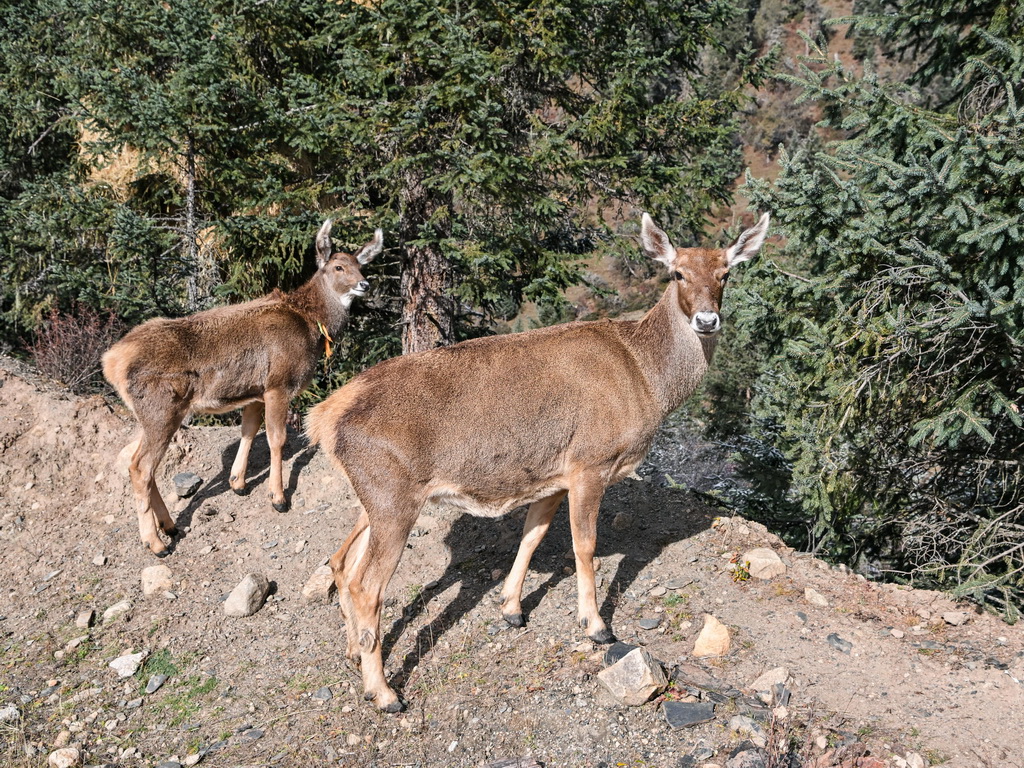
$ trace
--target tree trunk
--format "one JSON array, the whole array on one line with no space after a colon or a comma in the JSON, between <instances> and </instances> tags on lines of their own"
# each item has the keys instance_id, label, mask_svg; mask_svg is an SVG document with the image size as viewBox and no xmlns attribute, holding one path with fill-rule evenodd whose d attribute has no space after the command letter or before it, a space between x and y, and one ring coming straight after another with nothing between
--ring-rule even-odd
<instances>
[{"instance_id":1,"label":"tree trunk","mask_svg":"<svg viewBox=\"0 0 1024 768\"><path fill-rule=\"evenodd\" d=\"M186 150L184 158L184 169L186 186L185 205L185 215L183 243L186 254L186 262L189 273L187 284L187 300L189 313L200 310L199 281L200 268L198 254L196 211L196 163L194 141L192 135L188 132L186 142Z\"/></svg>"},{"instance_id":2,"label":"tree trunk","mask_svg":"<svg viewBox=\"0 0 1024 768\"><path fill-rule=\"evenodd\" d=\"M422 237L421 229L437 208L437 202L430 199L418 180L410 174L403 193L400 232L404 249L401 259L402 341L403 354L449 345L455 343L455 316L457 304L453 297L454 277L452 265L435 243L413 244Z\"/></svg>"}]
</instances>

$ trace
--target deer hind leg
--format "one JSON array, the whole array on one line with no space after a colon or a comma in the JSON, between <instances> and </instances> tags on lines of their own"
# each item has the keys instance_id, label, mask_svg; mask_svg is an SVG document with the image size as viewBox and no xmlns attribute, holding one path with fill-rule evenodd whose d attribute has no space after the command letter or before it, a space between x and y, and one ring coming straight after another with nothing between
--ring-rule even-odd
<instances>
[{"instance_id":1,"label":"deer hind leg","mask_svg":"<svg viewBox=\"0 0 1024 768\"><path fill-rule=\"evenodd\" d=\"M270 452L270 484L272 507L279 512L287 512L290 504L284 494L282 472L282 452L286 437L286 417L290 399L284 390L275 389L266 391L264 395L266 420L266 431Z\"/></svg>"},{"instance_id":2,"label":"deer hind leg","mask_svg":"<svg viewBox=\"0 0 1024 768\"><path fill-rule=\"evenodd\" d=\"M580 626L585 629L590 639L598 643L605 644L614 642L615 638L598 613L593 560L596 547L597 522L600 504L605 490L604 482L598 478L579 478L574 481L569 493L571 531L576 564L578 588L578 615Z\"/></svg>"},{"instance_id":3,"label":"deer hind leg","mask_svg":"<svg viewBox=\"0 0 1024 768\"><path fill-rule=\"evenodd\" d=\"M141 539L151 552L162 558L168 554L166 547L159 537L157 531L158 519L161 528L170 533L176 529L156 486L155 473L171 439L184 417L184 413L174 413L162 420L156 420L142 425L142 436L128 468L135 498Z\"/></svg>"},{"instance_id":4,"label":"deer hind leg","mask_svg":"<svg viewBox=\"0 0 1024 768\"><path fill-rule=\"evenodd\" d=\"M347 636L346 658L352 661L358 661L361 656L351 598L348 585L353 569L357 567L365 553L369 536L367 515L363 511L343 546L329 559L338 593L340 611L345 624Z\"/></svg>"},{"instance_id":5,"label":"deer hind leg","mask_svg":"<svg viewBox=\"0 0 1024 768\"><path fill-rule=\"evenodd\" d=\"M378 708L389 713L401 711L403 706L396 693L386 682L382 659L380 618L383 595L404 551L406 541L417 516L418 507L407 498L386 512L367 510L371 524L365 531L366 539L365 546L360 542L361 557L352 565L348 588L351 601L351 616L354 620L360 654L365 699L374 701Z\"/></svg>"},{"instance_id":6,"label":"deer hind leg","mask_svg":"<svg viewBox=\"0 0 1024 768\"><path fill-rule=\"evenodd\" d=\"M229 480L230 487L237 493L242 493L246 486L246 473L250 450L254 438L263 420L264 412L264 406L262 402L257 401L244 406L242 414L241 436L237 453L231 468Z\"/></svg>"},{"instance_id":7,"label":"deer hind leg","mask_svg":"<svg viewBox=\"0 0 1024 768\"><path fill-rule=\"evenodd\" d=\"M155 478L150 480L150 505L155 515L157 526L168 536L173 537L177 535L177 528L158 490Z\"/></svg>"},{"instance_id":8,"label":"deer hind leg","mask_svg":"<svg viewBox=\"0 0 1024 768\"><path fill-rule=\"evenodd\" d=\"M524 627L524 620L521 603L522 590L530 561L536 549L548 531L551 522L562 500L566 496L566 491L561 491L553 495L537 501L530 505L524 525L523 536L514 562L501 591L502 616L508 624L514 627Z\"/></svg>"}]
</instances>

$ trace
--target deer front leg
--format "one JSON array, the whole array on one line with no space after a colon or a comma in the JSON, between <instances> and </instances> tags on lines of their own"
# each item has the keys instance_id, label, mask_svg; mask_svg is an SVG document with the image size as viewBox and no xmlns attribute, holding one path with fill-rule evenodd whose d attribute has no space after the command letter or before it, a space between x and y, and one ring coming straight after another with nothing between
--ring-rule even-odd
<instances>
[{"instance_id":1,"label":"deer front leg","mask_svg":"<svg viewBox=\"0 0 1024 768\"><path fill-rule=\"evenodd\" d=\"M264 394L267 438L270 450L270 486L272 506L277 512L287 512L290 504L284 494L282 474L282 451L286 438L286 428L285 424L290 398L283 390L269 390Z\"/></svg>"},{"instance_id":2,"label":"deer front leg","mask_svg":"<svg viewBox=\"0 0 1024 768\"><path fill-rule=\"evenodd\" d=\"M578 590L578 614L580 626L586 630L589 638L595 642L605 644L614 642L615 638L598 613L593 560L596 547L597 522L600 503L606 487L600 478L581 478L573 483L569 493L571 531L577 572Z\"/></svg>"},{"instance_id":3,"label":"deer front leg","mask_svg":"<svg viewBox=\"0 0 1024 768\"><path fill-rule=\"evenodd\" d=\"M521 603L522 590L530 561L536 549L548 531L551 521L566 493L562 491L548 497L537 501L530 505L524 525L524 531L515 560L501 591L502 616L509 625L515 627L525 626Z\"/></svg>"},{"instance_id":4,"label":"deer front leg","mask_svg":"<svg viewBox=\"0 0 1024 768\"><path fill-rule=\"evenodd\" d=\"M263 420L264 412L264 403L257 401L244 406L242 413L241 436L237 453L231 468L229 480L230 486L234 492L240 494L245 490L247 466L251 446Z\"/></svg>"}]
</instances>

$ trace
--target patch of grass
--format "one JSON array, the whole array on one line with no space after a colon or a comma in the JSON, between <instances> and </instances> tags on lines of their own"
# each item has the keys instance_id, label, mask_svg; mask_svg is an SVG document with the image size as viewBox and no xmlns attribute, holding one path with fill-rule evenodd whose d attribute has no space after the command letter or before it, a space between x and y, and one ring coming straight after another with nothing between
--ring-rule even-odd
<instances>
[{"instance_id":1,"label":"patch of grass","mask_svg":"<svg viewBox=\"0 0 1024 768\"><path fill-rule=\"evenodd\" d=\"M663 602L666 607L672 608L687 604L689 600L689 595L672 592L664 596Z\"/></svg>"},{"instance_id":2,"label":"patch of grass","mask_svg":"<svg viewBox=\"0 0 1024 768\"><path fill-rule=\"evenodd\" d=\"M185 690L169 695L156 705L157 708L167 713L167 726L176 726L193 719L201 708L201 699L217 687L218 681L216 677L210 676L193 675L182 680L180 687Z\"/></svg>"},{"instance_id":3,"label":"patch of grass","mask_svg":"<svg viewBox=\"0 0 1024 768\"><path fill-rule=\"evenodd\" d=\"M138 674L142 677L148 678L148 676L156 674L162 674L171 677L179 674L180 670L174 660L170 650L165 648L157 651L149 656L146 660Z\"/></svg>"},{"instance_id":4,"label":"patch of grass","mask_svg":"<svg viewBox=\"0 0 1024 768\"><path fill-rule=\"evenodd\" d=\"M69 665L76 665L82 662L92 651L96 649L96 645L91 638L85 640L76 647L70 651L65 653L64 662Z\"/></svg>"}]
</instances>

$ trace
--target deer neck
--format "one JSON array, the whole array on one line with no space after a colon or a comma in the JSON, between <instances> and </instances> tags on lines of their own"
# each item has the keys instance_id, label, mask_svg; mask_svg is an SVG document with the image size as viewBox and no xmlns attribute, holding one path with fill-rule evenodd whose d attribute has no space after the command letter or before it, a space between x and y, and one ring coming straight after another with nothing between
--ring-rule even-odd
<instances>
[{"instance_id":1,"label":"deer neck","mask_svg":"<svg viewBox=\"0 0 1024 768\"><path fill-rule=\"evenodd\" d=\"M678 408L696 389L708 369L717 344L717 337L705 338L698 335L690 326L690 319L682 312L676 297L676 285L671 283L657 304L633 327L627 341L657 401L660 405L664 416Z\"/></svg>"},{"instance_id":2,"label":"deer neck","mask_svg":"<svg viewBox=\"0 0 1024 768\"><path fill-rule=\"evenodd\" d=\"M286 303L305 318L313 331L319 333L321 324L331 337L340 332L347 321L349 313L348 306L342 303L341 297L326 289L322 274L318 272L311 280L285 297Z\"/></svg>"}]
</instances>

